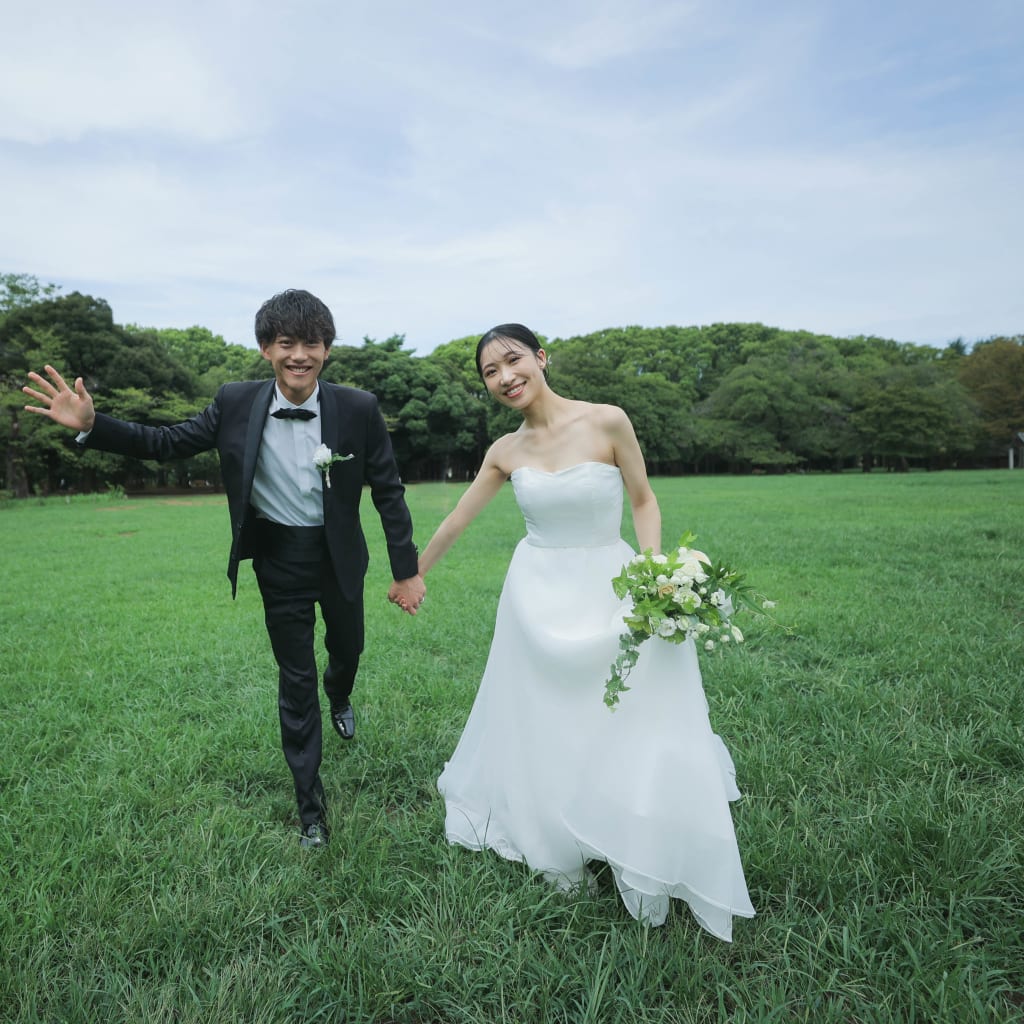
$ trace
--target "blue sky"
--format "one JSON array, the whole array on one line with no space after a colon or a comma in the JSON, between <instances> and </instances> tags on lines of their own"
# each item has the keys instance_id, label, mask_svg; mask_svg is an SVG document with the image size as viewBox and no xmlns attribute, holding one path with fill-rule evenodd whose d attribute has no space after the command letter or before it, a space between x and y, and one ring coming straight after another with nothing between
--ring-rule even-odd
<instances>
[{"instance_id":1,"label":"blue sky","mask_svg":"<svg viewBox=\"0 0 1024 1024\"><path fill-rule=\"evenodd\" d=\"M252 314L263 299L285 287L308 287L331 305L344 343L402 333L416 351L514 319L554 338L615 326L754 321L839 335L871 334L928 344L1024 332L1024 5L1019 0L802 2L624 0L473 2L179 0L157 4L43 1L5 12L0 49L0 271L28 274L107 299L118 322L177 328L199 323L233 342L252 344Z\"/></svg>"}]
</instances>

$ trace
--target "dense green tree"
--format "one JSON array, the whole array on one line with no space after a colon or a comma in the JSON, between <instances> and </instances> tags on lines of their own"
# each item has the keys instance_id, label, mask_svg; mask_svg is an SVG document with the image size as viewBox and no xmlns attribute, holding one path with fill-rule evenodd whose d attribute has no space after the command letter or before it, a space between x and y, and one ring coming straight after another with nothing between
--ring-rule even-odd
<instances>
[{"instance_id":1,"label":"dense green tree","mask_svg":"<svg viewBox=\"0 0 1024 1024\"><path fill-rule=\"evenodd\" d=\"M959 361L957 371L960 382L967 388L977 405L987 452L1002 456L1020 431L1024 431L1024 336L1013 338L996 338L976 344L970 352Z\"/></svg>"},{"instance_id":2,"label":"dense green tree","mask_svg":"<svg viewBox=\"0 0 1024 1024\"><path fill-rule=\"evenodd\" d=\"M477 338L465 337L439 346L424 359L425 365L436 373L442 383L432 397L433 413L432 427L445 442L440 474L444 478L467 479L474 475L481 462L491 436L488 430L489 415L495 410L496 403L492 401L476 369L475 354Z\"/></svg>"},{"instance_id":3,"label":"dense green tree","mask_svg":"<svg viewBox=\"0 0 1024 1024\"><path fill-rule=\"evenodd\" d=\"M911 460L921 460L930 465L949 465L975 448L978 422L968 391L949 373L934 361L891 366L883 372L859 380L859 394L851 420L860 440L861 450L873 461L878 458L891 468L907 469Z\"/></svg>"},{"instance_id":4,"label":"dense green tree","mask_svg":"<svg viewBox=\"0 0 1024 1024\"><path fill-rule=\"evenodd\" d=\"M4 319L10 312L56 296L61 287L55 284L42 284L35 276L26 274L4 273L0 275L0 320Z\"/></svg>"},{"instance_id":5,"label":"dense green tree","mask_svg":"<svg viewBox=\"0 0 1024 1024\"><path fill-rule=\"evenodd\" d=\"M860 457L864 463L945 465L1004 456L1005 446L1024 425L1024 338L995 338L969 348L959 339L940 349L867 336L836 338L758 324L718 323L703 327L609 328L588 335L545 341L552 385L568 397L618 405L629 412L652 472L850 467ZM1 486L22 495L66 486L101 487L111 483L148 487L217 479L216 457L207 454L177 465L152 466L93 451L80 452L45 420L23 412L20 388L28 371L51 363L71 378L80 374L104 411L151 425L179 422L201 409L226 380L269 378L272 370L256 349L230 344L203 327L156 329L117 325L105 301L76 293L65 296L30 275L0 274L0 373L6 386L0 394L0 439L6 450ZM492 399L475 369L476 336L454 339L421 358L406 349L402 334L380 342L366 338L360 346L334 344L323 379L361 387L378 395L406 479L470 478L494 438L519 426L519 415Z\"/></svg>"},{"instance_id":6,"label":"dense green tree","mask_svg":"<svg viewBox=\"0 0 1024 1024\"><path fill-rule=\"evenodd\" d=\"M82 376L90 389L100 391L123 387L135 387L165 392L177 391L188 395L195 394L197 383L194 375L175 358L169 355L151 335L133 333L114 323L111 309L105 301L75 292L65 297L36 302L13 311L0 324L0 351L4 358L31 350L41 330L59 344L58 358L68 376Z\"/></svg>"},{"instance_id":7,"label":"dense green tree","mask_svg":"<svg viewBox=\"0 0 1024 1024\"><path fill-rule=\"evenodd\" d=\"M693 328L646 328L632 326L627 328L605 329L588 335L554 340L546 345L551 361L552 372L573 381L576 386L599 387L616 380L636 377L641 378L653 373L693 394L697 393L696 383L710 361L711 352L700 341L698 330Z\"/></svg>"},{"instance_id":8,"label":"dense green tree","mask_svg":"<svg viewBox=\"0 0 1024 1024\"><path fill-rule=\"evenodd\" d=\"M271 370L257 348L227 343L222 336L215 334L204 327L194 326L185 329L167 328L158 329L129 326L128 330L135 335L152 337L171 358L192 372L197 380L197 393L211 399L222 384L232 381L264 378Z\"/></svg>"},{"instance_id":9,"label":"dense green tree","mask_svg":"<svg viewBox=\"0 0 1024 1024\"><path fill-rule=\"evenodd\" d=\"M90 488L96 485L98 472L110 473L102 482L123 483L126 477L125 463L112 457L93 466L69 456L69 440L44 420L22 411L25 400L19 389L30 369L39 371L48 363L58 367L68 380L80 375L104 409L118 415L124 395L136 396L127 404L141 422L148 422L150 410L197 412L201 404L196 402L196 376L167 353L152 336L134 334L115 324L108 303L76 292L71 295L18 305L0 321L0 371L13 386L4 396L5 416L0 424L0 440L6 445L5 486L20 495L38 489L50 491L79 482ZM146 395L146 408L139 408L140 395Z\"/></svg>"},{"instance_id":10,"label":"dense green tree","mask_svg":"<svg viewBox=\"0 0 1024 1024\"><path fill-rule=\"evenodd\" d=\"M39 425L33 416L23 412L25 397L20 390L28 370L40 367L60 352L59 338L44 327L35 326L17 341L0 330L0 441L4 446L3 476L0 485L19 497L27 496L31 489L29 470L34 466L42 466L52 459L37 435ZM33 275L7 273L0 275L0 327L13 312L53 297L60 288L55 284L42 284Z\"/></svg>"},{"instance_id":11,"label":"dense green tree","mask_svg":"<svg viewBox=\"0 0 1024 1024\"><path fill-rule=\"evenodd\" d=\"M697 391L698 369L692 361L693 352L682 345L685 335L676 328L646 330L638 327L600 331L590 335L552 341L547 347L550 358L549 376L554 387L567 397L619 406L629 414L651 471L669 471L680 466L689 456L689 411ZM518 416L509 428L518 424Z\"/></svg>"},{"instance_id":12,"label":"dense green tree","mask_svg":"<svg viewBox=\"0 0 1024 1024\"><path fill-rule=\"evenodd\" d=\"M360 347L335 343L322 373L322 380L344 384L373 392L377 396L381 410L391 432L396 455L404 472L414 456L418 438L424 428L415 406L406 411L406 423L402 419L402 413L413 398L425 402L430 393L421 383L412 352L404 348L404 335L395 335L381 342L366 337Z\"/></svg>"},{"instance_id":13,"label":"dense green tree","mask_svg":"<svg viewBox=\"0 0 1024 1024\"><path fill-rule=\"evenodd\" d=\"M729 371L698 411L708 422L707 440L713 446L710 452L728 461L732 467L783 467L795 465L799 460L787 443L800 424L811 399L801 381L791 380L785 360L766 356L757 356Z\"/></svg>"}]
</instances>

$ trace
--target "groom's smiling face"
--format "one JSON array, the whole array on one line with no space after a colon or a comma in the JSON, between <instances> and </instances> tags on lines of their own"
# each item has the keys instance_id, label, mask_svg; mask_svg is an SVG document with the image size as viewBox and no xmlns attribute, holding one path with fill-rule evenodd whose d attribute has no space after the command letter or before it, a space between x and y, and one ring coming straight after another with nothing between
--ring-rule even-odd
<instances>
[{"instance_id":1,"label":"groom's smiling face","mask_svg":"<svg viewBox=\"0 0 1024 1024\"><path fill-rule=\"evenodd\" d=\"M319 374L329 355L330 346L318 340L314 341L279 334L268 344L261 346L261 355L272 364L279 389L287 400L297 405L305 401L313 392Z\"/></svg>"}]
</instances>

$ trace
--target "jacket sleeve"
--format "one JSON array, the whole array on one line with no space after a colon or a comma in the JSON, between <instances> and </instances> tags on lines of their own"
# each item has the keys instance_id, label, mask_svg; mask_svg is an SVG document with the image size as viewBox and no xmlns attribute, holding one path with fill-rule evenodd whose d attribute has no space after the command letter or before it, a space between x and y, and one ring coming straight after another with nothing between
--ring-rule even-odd
<instances>
[{"instance_id":1,"label":"jacket sleeve","mask_svg":"<svg viewBox=\"0 0 1024 1024\"><path fill-rule=\"evenodd\" d=\"M370 486L372 500L380 518L385 536L393 578L397 580L410 578L418 573L418 553L413 540L413 526L411 516L404 497L405 489L401 481L389 434L377 402L374 397L367 413L367 446L365 464L366 479Z\"/></svg>"},{"instance_id":2,"label":"jacket sleeve","mask_svg":"<svg viewBox=\"0 0 1024 1024\"><path fill-rule=\"evenodd\" d=\"M216 447L221 414L221 401L222 387L211 404L190 420L171 426L153 427L116 419L98 412L92 431L81 443L83 447L93 448L135 458L162 461L185 458Z\"/></svg>"}]
</instances>

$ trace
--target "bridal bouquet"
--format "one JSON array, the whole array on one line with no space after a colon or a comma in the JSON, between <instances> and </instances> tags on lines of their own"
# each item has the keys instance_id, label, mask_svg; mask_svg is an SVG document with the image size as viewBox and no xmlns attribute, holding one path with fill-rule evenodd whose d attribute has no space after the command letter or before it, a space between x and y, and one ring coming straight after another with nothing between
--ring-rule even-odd
<instances>
[{"instance_id":1,"label":"bridal bouquet","mask_svg":"<svg viewBox=\"0 0 1024 1024\"><path fill-rule=\"evenodd\" d=\"M637 662L640 645L655 636L676 644L694 639L707 651L743 643L743 634L731 621L735 612L743 608L761 612L774 606L774 602L759 600L738 570L721 563L713 562L705 553L689 546L697 538L688 531L680 540L678 548L667 554L652 554L650 549L633 557L611 582L617 598L631 598L633 609L623 618L627 629L620 638L620 652L610 670L610 678L606 681L604 703L613 710L619 702L621 693L629 690L624 682Z\"/></svg>"}]
</instances>

